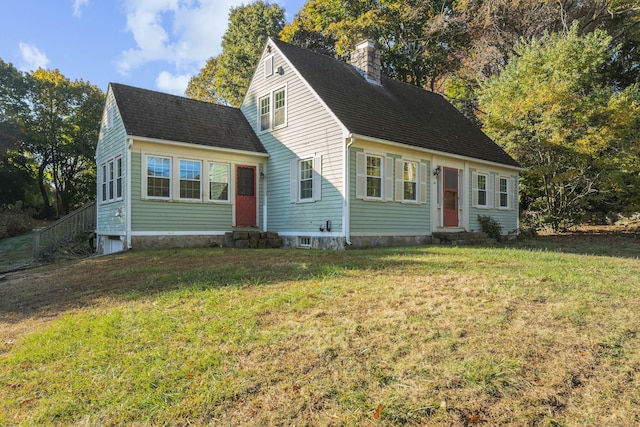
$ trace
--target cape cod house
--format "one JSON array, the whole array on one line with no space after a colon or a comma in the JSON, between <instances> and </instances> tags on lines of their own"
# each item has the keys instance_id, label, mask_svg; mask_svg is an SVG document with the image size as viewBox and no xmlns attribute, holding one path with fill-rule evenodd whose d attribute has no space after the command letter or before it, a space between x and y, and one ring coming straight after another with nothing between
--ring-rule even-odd
<instances>
[{"instance_id":1,"label":"cape cod house","mask_svg":"<svg viewBox=\"0 0 640 427\"><path fill-rule=\"evenodd\" d=\"M520 165L439 95L380 75L380 58L371 41L358 44L349 64L270 38L266 44L240 109L231 108L117 84L109 85L96 158L99 170L98 195L98 252L103 253L144 246L226 245L230 231L278 233L287 247L342 248L428 243L436 232L480 231L477 215L488 215L498 221L506 233L519 228L517 188Z\"/></svg>"}]
</instances>

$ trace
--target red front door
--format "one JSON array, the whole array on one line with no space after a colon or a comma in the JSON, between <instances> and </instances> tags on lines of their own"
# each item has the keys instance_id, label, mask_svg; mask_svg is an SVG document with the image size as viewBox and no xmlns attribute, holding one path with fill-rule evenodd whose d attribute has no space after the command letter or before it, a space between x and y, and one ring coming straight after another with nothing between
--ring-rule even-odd
<instances>
[{"instance_id":1,"label":"red front door","mask_svg":"<svg viewBox=\"0 0 640 427\"><path fill-rule=\"evenodd\" d=\"M456 169L444 167L443 170L444 177L443 182L443 227L458 227L459 223L458 212L458 170Z\"/></svg>"},{"instance_id":2,"label":"red front door","mask_svg":"<svg viewBox=\"0 0 640 427\"><path fill-rule=\"evenodd\" d=\"M256 168L252 166L236 166L236 227L257 226L256 215Z\"/></svg>"}]
</instances>

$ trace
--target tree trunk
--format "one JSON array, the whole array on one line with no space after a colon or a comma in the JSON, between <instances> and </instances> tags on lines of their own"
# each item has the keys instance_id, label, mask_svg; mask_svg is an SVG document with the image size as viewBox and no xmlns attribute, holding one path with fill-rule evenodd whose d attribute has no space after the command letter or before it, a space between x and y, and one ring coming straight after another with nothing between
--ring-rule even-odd
<instances>
[{"instance_id":1,"label":"tree trunk","mask_svg":"<svg viewBox=\"0 0 640 427\"><path fill-rule=\"evenodd\" d=\"M43 213L45 219L51 219L52 214L49 197L45 183L44 175L44 171L47 166L47 162L43 162L38 169L38 185L42 196L44 212Z\"/></svg>"}]
</instances>

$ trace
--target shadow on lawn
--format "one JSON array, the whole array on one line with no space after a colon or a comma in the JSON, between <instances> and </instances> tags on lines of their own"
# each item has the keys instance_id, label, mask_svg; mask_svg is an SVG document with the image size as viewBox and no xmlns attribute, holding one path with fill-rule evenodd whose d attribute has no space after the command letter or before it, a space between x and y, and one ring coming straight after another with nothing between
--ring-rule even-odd
<instances>
[{"instance_id":1,"label":"shadow on lawn","mask_svg":"<svg viewBox=\"0 0 640 427\"><path fill-rule=\"evenodd\" d=\"M508 243L506 247L515 248L552 251L566 253L626 258L640 258L640 228L610 227L597 227L583 227L577 230L561 233L543 234L534 239L520 240Z\"/></svg>"},{"instance_id":2,"label":"shadow on lawn","mask_svg":"<svg viewBox=\"0 0 640 427\"><path fill-rule=\"evenodd\" d=\"M262 286L284 281L317 280L346 277L354 271L377 271L395 266L398 262L384 258L395 252L391 249L368 251L344 251L340 252L324 251L270 250L235 250L211 248L207 249L159 250L136 251L61 263L7 274L6 279L0 283L0 323L14 323L33 316L54 316L63 312L96 304L99 300L113 298L121 300L147 298L163 292L184 288L199 289L221 288L231 286Z\"/></svg>"},{"instance_id":3,"label":"shadow on lawn","mask_svg":"<svg viewBox=\"0 0 640 427\"><path fill-rule=\"evenodd\" d=\"M431 268L442 270L455 269L459 265L441 258L444 248L437 246L344 251L261 250L187 249L136 251L61 263L7 274L6 280L0 282L0 323L15 323L29 317L53 316L69 310L90 306L102 299L114 298L120 300L147 298L162 292L183 288L207 289L231 286L254 286L267 285L282 281L317 280L348 277L355 274L399 268L413 264L412 255L426 257ZM572 233L564 235L541 236L536 239L506 243L506 248L631 258L640 258L640 232L626 232Z\"/></svg>"}]
</instances>

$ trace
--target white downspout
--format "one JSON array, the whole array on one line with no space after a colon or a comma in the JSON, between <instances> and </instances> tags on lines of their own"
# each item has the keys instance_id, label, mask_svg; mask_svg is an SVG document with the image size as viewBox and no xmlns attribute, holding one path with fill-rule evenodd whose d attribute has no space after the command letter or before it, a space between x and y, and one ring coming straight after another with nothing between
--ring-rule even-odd
<instances>
[{"instance_id":1,"label":"white downspout","mask_svg":"<svg viewBox=\"0 0 640 427\"><path fill-rule=\"evenodd\" d=\"M349 136L347 139L347 144L345 145L344 160L344 176L343 180L344 190L343 221L343 230L345 237L345 243L349 246L352 244L350 240L350 169L349 149L355 140L353 136Z\"/></svg>"},{"instance_id":2,"label":"white downspout","mask_svg":"<svg viewBox=\"0 0 640 427\"><path fill-rule=\"evenodd\" d=\"M264 192L263 197L263 231L266 232L268 231L268 227L267 214L268 210L267 189L267 181L268 177L267 170L267 163L264 163L263 169L264 177L261 181L263 181L262 191Z\"/></svg>"},{"instance_id":3,"label":"white downspout","mask_svg":"<svg viewBox=\"0 0 640 427\"><path fill-rule=\"evenodd\" d=\"M125 216L126 240L126 246L127 250L131 250L131 231L132 227L131 216L131 154L131 148L133 144L133 139L130 138L127 143L126 160L126 187L125 208L126 212Z\"/></svg>"}]
</instances>

